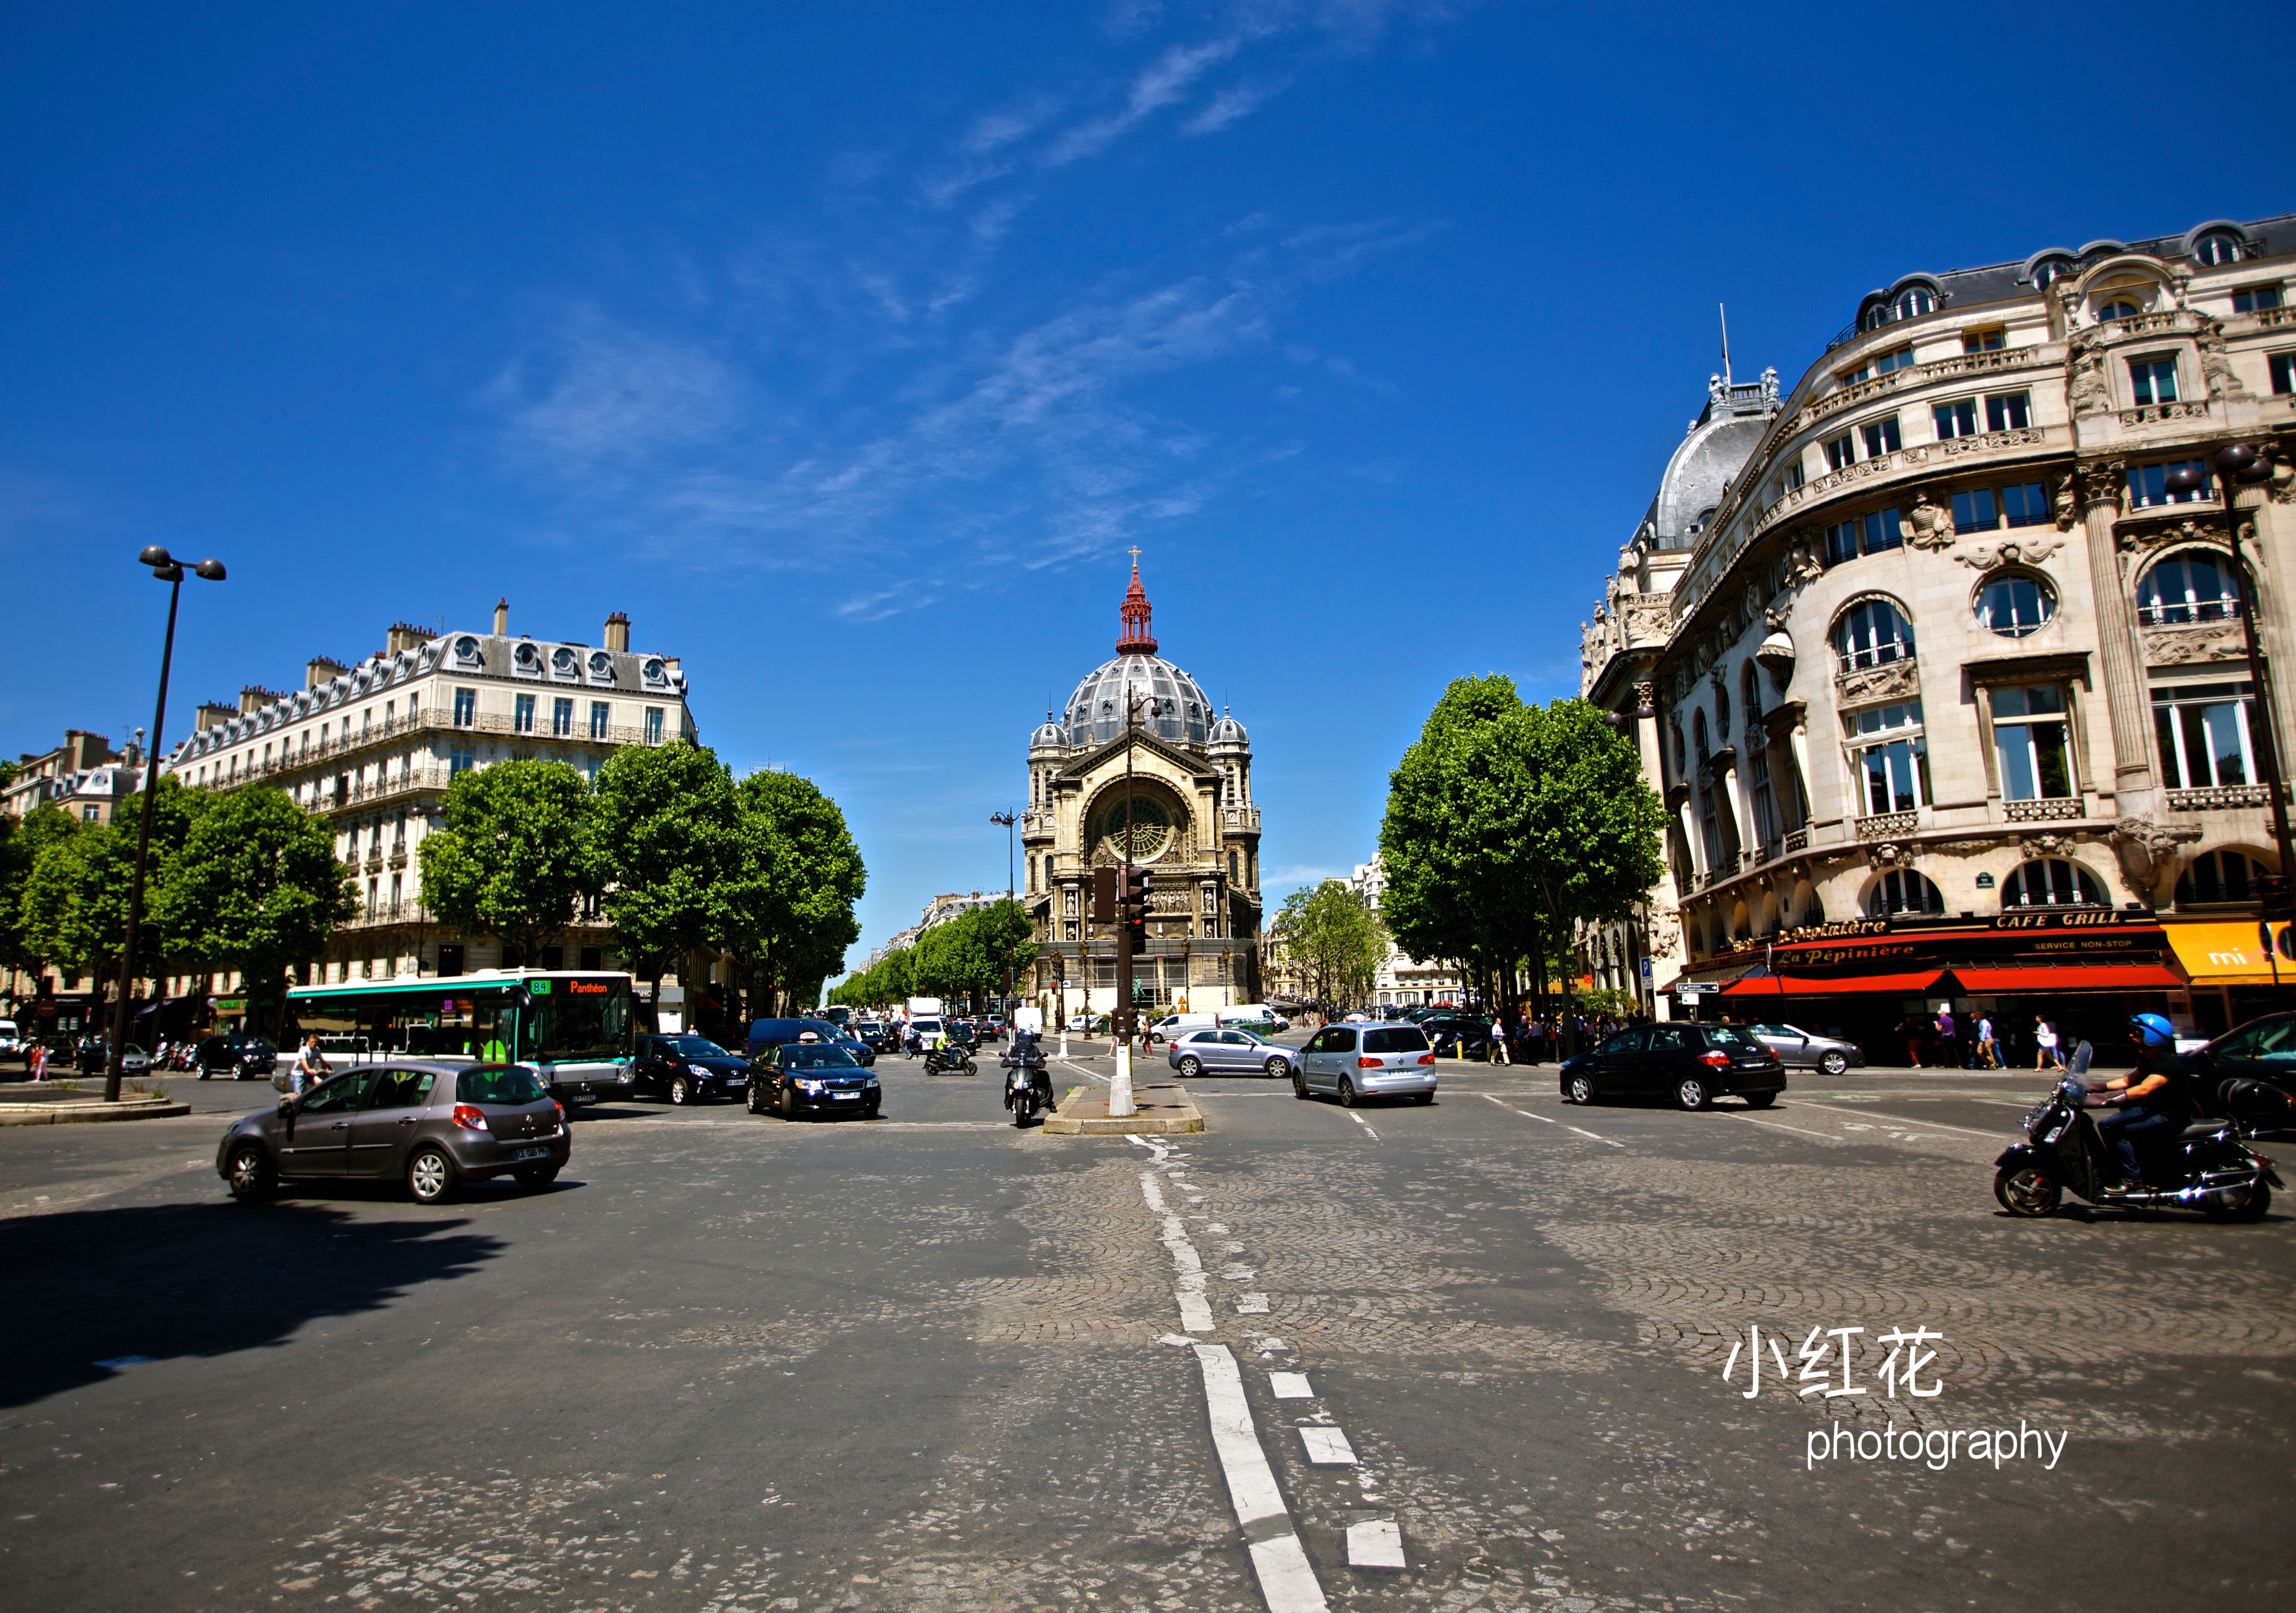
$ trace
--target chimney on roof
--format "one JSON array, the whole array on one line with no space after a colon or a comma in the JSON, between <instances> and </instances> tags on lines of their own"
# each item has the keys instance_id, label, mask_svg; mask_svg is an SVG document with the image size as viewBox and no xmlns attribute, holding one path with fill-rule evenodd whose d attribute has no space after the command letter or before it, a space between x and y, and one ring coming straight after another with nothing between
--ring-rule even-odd
<instances>
[{"instance_id":1,"label":"chimney on roof","mask_svg":"<svg viewBox=\"0 0 2296 1613\"><path fill-rule=\"evenodd\" d=\"M237 708L232 705L219 702L204 702L198 708L195 723L195 732L203 732L225 725L238 715Z\"/></svg>"},{"instance_id":2,"label":"chimney on roof","mask_svg":"<svg viewBox=\"0 0 2296 1613\"><path fill-rule=\"evenodd\" d=\"M239 695L238 711L242 714L252 713L283 698L282 694L258 685L244 685Z\"/></svg>"},{"instance_id":3,"label":"chimney on roof","mask_svg":"<svg viewBox=\"0 0 2296 1613\"><path fill-rule=\"evenodd\" d=\"M323 684L345 673L348 669L344 665L329 658L318 657L307 661L306 691L316 688Z\"/></svg>"},{"instance_id":4,"label":"chimney on roof","mask_svg":"<svg viewBox=\"0 0 2296 1613\"><path fill-rule=\"evenodd\" d=\"M611 651L627 652L629 646L629 618L626 613L617 610L606 618L603 633L603 647Z\"/></svg>"},{"instance_id":5,"label":"chimney on roof","mask_svg":"<svg viewBox=\"0 0 2296 1613\"><path fill-rule=\"evenodd\" d=\"M67 729L65 735L63 772L78 771L100 766L113 758L108 737L86 731Z\"/></svg>"},{"instance_id":6,"label":"chimney on roof","mask_svg":"<svg viewBox=\"0 0 2296 1613\"><path fill-rule=\"evenodd\" d=\"M393 624L388 630L385 653L394 655L403 651L419 649L430 636L423 629L405 622Z\"/></svg>"},{"instance_id":7,"label":"chimney on roof","mask_svg":"<svg viewBox=\"0 0 2296 1613\"><path fill-rule=\"evenodd\" d=\"M498 599L494 613L493 623L493 633L496 637L507 636L509 621L506 596Z\"/></svg>"}]
</instances>

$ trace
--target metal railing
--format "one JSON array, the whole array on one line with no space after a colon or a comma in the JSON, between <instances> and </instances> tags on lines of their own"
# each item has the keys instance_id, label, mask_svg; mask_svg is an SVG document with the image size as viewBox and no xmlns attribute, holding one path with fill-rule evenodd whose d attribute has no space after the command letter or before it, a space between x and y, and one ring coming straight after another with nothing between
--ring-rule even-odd
<instances>
[{"instance_id":1,"label":"metal railing","mask_svg":"<svg viewBox=\"0 0 2296 1613\"><path fill-rule=\"evenodd\" d=\"M674 737L666 722L661 731L651 734L644 725L611 725L595 733L584 723L565 734L552 733L546 720L521 728L514 716L493 713L475 713L467 720L457 721L448 708L429 708L411 716L395 715L351 733L335 735L271 758L252 760L234 775L209 782L210 785L245 782L286 773L301 771L333 758L344 758L421 733L453 733L508 736L525 741L545 741L564 745L660 746ZM223 750L249 741L244 735L218 748Z\"/></svg>"}]
</instances>

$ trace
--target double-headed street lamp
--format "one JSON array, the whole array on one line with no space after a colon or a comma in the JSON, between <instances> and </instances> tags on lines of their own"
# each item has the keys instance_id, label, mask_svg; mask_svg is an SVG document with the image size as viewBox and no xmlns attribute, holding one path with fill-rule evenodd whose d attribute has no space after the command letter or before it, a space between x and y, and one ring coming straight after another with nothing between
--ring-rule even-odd
<instances>
[{"instance_id":1,"label":"double-headed street lamp","mask_svg":"<svg viewBox=\"0 0 2296 1613\"><path fill-rule=\"evenodd\" d=\"M172 585L154 719L151 731L141 817L121 956L118 1001L106 1063L105 1101L118 1101L129 1018L128 1005L140 935L142 905L172 651L184 568L165 547L155 544L143 549L138 562L151 567L156 578ZM218 560L205 559L193 565L193 573L205 580L226 580L226 568ZM155 960L155 969L164 966Z\"/></svg>"}]
</instances>

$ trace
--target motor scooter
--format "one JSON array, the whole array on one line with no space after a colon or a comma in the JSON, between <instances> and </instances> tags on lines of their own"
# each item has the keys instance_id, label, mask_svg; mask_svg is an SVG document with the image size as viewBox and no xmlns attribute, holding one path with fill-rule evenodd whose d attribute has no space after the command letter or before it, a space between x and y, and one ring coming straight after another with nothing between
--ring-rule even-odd
<instances>
[{"instance_id":1,"label":"motor scooter","mask_svg":"<svg viewBox=\"0 0 2296 1613\"><path fill-rule=\"evenodd\" d=\"M970 1077L977 1073L977 1068L971 1055L971 1049L960 1043L943 1041L924 1051L924 1072L927 1076L960 1072Z\"/></svg>"},{"instance_id":2,"label":"motor scooter","mask_svg":"<svg viewBox=\"0 0 2296 1613\"><path fill-rule=\"evenodd\" d=\"M1016 1128L1023 1128L1039 1107L1048 1112L1054 1108L1048 1072L1044 1055L1033 1035L1017 1032L1015 1045L1004 1055L1001 1061L1006 1072L1004 1103L1013 1112Z\"/></svg>"},{"instance_id":3,"label":"motor scooter","mask_svg":"<svg viewBox=\"0 0 2296 1613\"><path fill-rule=\"evenodd\" d=\"M2066 1191L2098 1206L2197 1208L2214 1220L2259 1220L2269 1208L2272 1189L2284 1186L2271 1160L2245 1148L2238 1122L2226 1118L2195 1121L2143 1161L2146 1180L2138 1183L2122 1183L2115 1153L2087 1111L2103 1087L2086 1079L2094 1050L2084 1041L2053 1094L2029 1112L2022 1122L2027 1142L2006 1149L1997 1160L1996 1198L2013 1216L2038 1217L2054 1213Z\"/></svg>"}]
</instances>

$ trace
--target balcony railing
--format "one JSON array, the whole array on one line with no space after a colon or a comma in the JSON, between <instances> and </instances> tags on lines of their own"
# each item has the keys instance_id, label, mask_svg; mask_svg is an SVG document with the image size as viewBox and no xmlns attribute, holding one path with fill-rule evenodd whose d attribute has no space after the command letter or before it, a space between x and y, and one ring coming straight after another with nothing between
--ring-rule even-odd
<instances>
[{"instance_id":1,"label":"balcony railing","mask_svg":"<svg viewBox=\"0 0 2296 1613\"><path fill-rule=\"evenodd\" d=\"M251 761L233 776L208 781L211 786L235 784L298 771L404 741L415 734L442 733L508 737L570 746L626 745L660 746L674 736L666 722L661 731L651 733L644 726L610 725L599 732L579 723L566 733L554 733L545 719L521 729L514 716L491 713L473 714L468 720L456 722L448 709L430 707L410 716L394 716L352 733L342 733L264 761Z\"/></svg>"},{"instance_id":2,"label":"balcony railing","mask_svg":"<svg viewBox=\"0 0 2296 1613\"><path fill-rule=\"evenodd\" d=\"M1792 854L1808 850L1809 837L1807 828L1790 831L1784 838L1784 852Z\"/></svg>"},{"instance_id":3,"label":"balcony railing","mask_svg":"<svg viewBox=\"0 0 2296 1613\"><path fill-rule=\"evenodd\" d=\"M2125 427L2183 420L2206 419L2210 414L2210 404L2203 398L2143 405L2120 411L2119 414L2120 423Z\"/></svg>"},{"instance_id":4,"label":"balcony railing","mask_svg":"<svg viewBox=\"0 0 2296 1613\"><path fill-rule=\"evenodd\" d=\"M2167 792L2167 805L2171 811L2204 811L2270 806L2270 793L2267 786L2259 784L2171 790Z\"/></svg>"},{"instance_id":5,"label":"balcony railing","mask_svg":"<svg viewBox=\"0 0 2296 1613\"><path fill-rule=\"evenodd\" d=\"M1855 819L1855 829L1857 838L1862 840L1873 840L1898 837L1914 833L1917 826L1917 815L1915 811L1871 815Z\"/></svg>"},{"instance_id":6,"label":"balcony railing","mask_svg":"<svg viewBox=\"0 0 2296 1613\"><path fill-rule=\"evenodd\" d=\"M2030 822L2077 820L2086 815L2081 796L2069 798L2007 800L2003 803L2005 818L2010 822Z\"/></svg>"}]
</instances>

